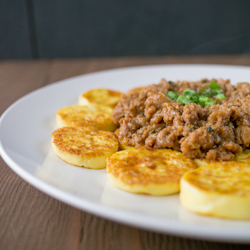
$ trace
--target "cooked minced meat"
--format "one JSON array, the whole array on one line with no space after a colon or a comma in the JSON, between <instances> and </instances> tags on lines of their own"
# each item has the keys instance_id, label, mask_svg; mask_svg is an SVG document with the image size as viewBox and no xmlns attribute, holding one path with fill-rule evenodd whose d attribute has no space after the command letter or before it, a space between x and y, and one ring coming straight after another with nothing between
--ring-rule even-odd
<instances>
[{"instance_id":1,"label":"cooked minced meat","mask_svg":"<svg viewBox=\"0 0 250 250\"><path fill-rule=\"evenodd\" d=\"M230 84L230 80L214 79L210 80L204 79L194 82L186 81L167 82L164 78L160 83L129 91L121 100L115 108L113 114L113 120L120 127L115 131L121 144L133 146L145 145L152 148L170 148L180 151L185 155L191 158L206 158L209 160L221 160L219 161L231 160L237 154L241 152L250 145L250 84L245 82L241 82L234 86ZM170 90L182 94L184 90L188 88L193 90L197 93L203 88L207 88L212 80L220 86L223 91L225 98L221 100L214 98L217 104L209 106L202 106L196 103L190 103L185 105L171 99L166 95Z\"/></svg>"}]
</instances>

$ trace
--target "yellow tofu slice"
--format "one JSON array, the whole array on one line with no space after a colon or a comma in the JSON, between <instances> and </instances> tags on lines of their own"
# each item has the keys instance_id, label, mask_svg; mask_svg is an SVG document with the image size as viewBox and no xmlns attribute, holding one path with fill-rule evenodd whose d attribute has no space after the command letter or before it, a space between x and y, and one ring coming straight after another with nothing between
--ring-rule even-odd
<instances>
[{"instance_id":1,"label":"yellow tofu slice","mask_svg":"<svg viewBox=\"0 0 250 250\"><path fill-rule=\"evenodd\" d=\"M241 153L237 155L236 156L232 161L238 161L245 162L250 164L250 150L248 149L246 150L245 150ZM194 159L195 165L196 163L197 168L200 167L208 165L212 163L218 163L218 164L221 162L217 161L213 161L211 162L205 159Z\"/></svg>"},{"instance_id":2,"label":"yellow tofu slice","mask_svg":"<svg viewBox=\"0 0 250 250\"><path fill-rule=\"evenodd\" d=\"M140 146L117 152L107 159L107 165L106 170L109 181L116 187L123 190L134 193L138 193L154 195L167 195L179 192L179 183L182 175L188 171L195 169L195 165L193 161L179 152L168 149L149 149L143 146Z\"/></svg>"},{"instance_id":3,"label":"yellow tofu slice","mask_svg":"<svg viewBox=\"0 0 250 250\"><path fill-rule=\"evenodd\" d=\"M128 146L124 144L120 143L119 146L119 150L124 150L132 148L132 146Z\"/></svg>"},{"instance_id":4,"label":"yellow tofu slice","mask_svg":"<svg viewBox=\"0 0 250 250\"><path fill-rule=\"evenodd\" d=\"M200 214L231 219L248 220L250 219L250 165L244 162L230 161L225 162L214 162L200 167L193 171L188 172L181 178L180 191L180 200L182 205L187 209L193 212Z\"/></svg>"},{"instance_id":5,"label":"yellow tofu slice","mask_svg":"<svg viewBox=\"0 0 250 250\"><path fill-rule=\"evenodd\" d=\"M205 159L194 159L194 162L197 168L200 167L205 166L211 163L211 162ZM220 161L215 161L218 162Z\"/></svg>"},{"instance_id":6,"label":"yellow tofu slice","mask_svg":"<svg viewBox=\"0 0 250 250\"><path fill-rule=\"evenodd\" d=\"M92 126L97 128L101 130L110 131L115 131L116 127L112 119L112 108L106 106L95 104L90 104L92 105L85 106L79 105L75 105L64 107L58 110L57 110L56 114L57 124L58 128L68 126L75 126L79 127L86 126Z\"/></svg>"},{"instance_id":7,"label":"yellow tofu slice","mask_svg":"<svg viewBox=\"0 0 250 250\"><path fill-rule=\"evenodd\" d=\"M241 153L237 155L236 156L234 159L236 161L240 161L245 162L250 164L250 150L248 149L246 150L245 150Z\"/></svg>"},{"instance_id":8,"label":"yellow tofu slice","mask_svg":"<svg viewBox=\"0 0 250 250\"><path fill-rule=\"evenodd\" d=\"M86 92L80 95L78 104L81 105L88 105L94 103L95 103L111 107L112 108L114 108L120 100L122 95L122 93L120 92L107 89L103 89L102 88L98 89L93 89Z\"/></svg>"},{"instance_id":9,"label":"yellow tofu slice","mask_svg":"<svg viewBox=\"0 0 250 250\"><path fill-rule=\"evenodd\" d=\"M119 143L117 138L114 133L106 131L102 131L97 129L93 127L65 127L55 130L52 134L52 147L56 155L66 162L73 165L93 169L101 169L106 167L106 159L118 150Z\"/></svg>"}]
</instances>

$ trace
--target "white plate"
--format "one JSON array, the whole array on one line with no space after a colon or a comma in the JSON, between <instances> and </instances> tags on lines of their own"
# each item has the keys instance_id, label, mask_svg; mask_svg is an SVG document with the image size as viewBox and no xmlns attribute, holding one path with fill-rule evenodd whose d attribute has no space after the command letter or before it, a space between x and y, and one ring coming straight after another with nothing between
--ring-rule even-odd
<instances>
[{"instance_id":1,"label":"white plate","mask_svg":"<svg viewBox=\"0 0 250 250\"><path fill-rule=\"evenodd\" d=\"M10 106L2 116L0 122L0 148L1 156L16 173L32 185L51 196L78 208L115 221L154 231L181 236L218 241L250 243L250 221L235 221L219 219L196 215L187 211L179 205L178 195L166 197L154 197L130 194L119 190L109 184L106 179L105 170L89 170L68 165L55 156L50 149L50 142L51 134L55 127L55 111L61 107L77 103L78 97L82 92L92 88L101 87L124 91L135 87L159 82L163 78L170 80L184 80L189 79L198 80L202 78L222 78L231 79L232 83L243 81L250 81L250 67L208 65L157 65L111 70L90 74L69 79L44 87L25 96Z\"/></svg>"}]
</instances>

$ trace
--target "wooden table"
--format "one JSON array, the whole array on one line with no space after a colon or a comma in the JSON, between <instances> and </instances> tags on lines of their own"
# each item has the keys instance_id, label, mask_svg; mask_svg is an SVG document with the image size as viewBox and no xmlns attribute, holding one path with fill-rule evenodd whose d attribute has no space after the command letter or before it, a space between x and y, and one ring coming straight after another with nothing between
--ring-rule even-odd
<instances>
[{"instance_id":1,"label":"wooden table","mask_svg":"<svg viewBox=\"0 0 250 250\"><path fill-rule=\"evenodd\" d=\"M183 250L187 249L198 250L212 249L229 250L250 249L249 245L221 243L189 239L142 230L110 221L79 210L56 200L38 190L24 181L18 176L0 159L0 250L30 250L43 250L47 249L60 250L68 249L73 250L79 249L94 250L142 250L174 249ZM19 98L34 90L59 80L86 73L107 69L138 65L161 64L202 63L244 65L250 66L250 56L236 55L232 56L216 56L178 57L174 56L150 58L116 58L61 60L23 61L0 61L0 115L10 105Z\"/></svg>"}]
</instances>

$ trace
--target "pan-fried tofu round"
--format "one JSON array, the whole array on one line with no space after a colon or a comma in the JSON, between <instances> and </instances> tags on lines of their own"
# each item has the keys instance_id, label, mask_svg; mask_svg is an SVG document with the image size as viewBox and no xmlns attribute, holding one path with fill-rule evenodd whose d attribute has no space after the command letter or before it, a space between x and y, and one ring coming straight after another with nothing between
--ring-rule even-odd
<instances>
[{"instance_id":1,"label":"pan-fried tofu round","mask_svg":"<svg viewBox=\"0 0 250 250\"><path fill-rule=\"evenodd\" d=\"M124 150L132 148L132 146L128 146L124 144L120 143L119 146L119 150Z\"/></svg>"},{"instance_id":2,"label":"pan-fried tofu round","mask_svg":"<svg viewBox=\"0 0 250 250\"><path fill-rule=\"evenodd\" d=\"M236 156L234 159L236 161L240 161L245 162L250 164L250 150L248 149L246 150L245 150L241 153L237 155Z\"/></svg>"},{"instance_id":3,"label":"pan-fried tofu round","mask_svg":"<svg viewBox=\"0 0 250 250\"><path fill-rule=\"evenodd\" d=\"M73 126L73 127L78 126L76 127L85 126L92 126L97 128L101 130L110 131L115 131L116 127L112 119L112 108L109 107L96 104L90 104L92 105L85 106L79 105L75 105L64 107L58 110L57 111L57 125L60 129L60 127Z\"/></svg>"},{"instance_id":4,"label":"pan-fried tofu round","mask_svg":"<svg viewBox=\"0 0 250 250\"><path fill-rule=\"evenodd\" d=\"M167 195L179 192L179 182L183 174L188 171L195 169L195 165L193 161L179 152L168 149L149 149L143 146L135 147L122 151L117 152L107 159L107 165L106 170L109 181L116 187L129 192L136 193L140 193L154 195Z\"/></svg>"},{"instance_id":5,"label":"pan-fried tofu round","mask_svg":"<svg viewBox=\"0 0 250 250\"><path fill-rule=\"evenodd\" d=\"M196 213L218 217L222 217L230 219L235 219L250 220L250 165L244 162L230 161L225 162L215 162L199 168L184 175L181 180L180 200L183 206L189 210Z\"/></svg>"},{"instance_id":6,"label":"pan-fried tofu round","mask_svg":"<svg viewBox=\"0 0 250 250\"><path fill-rule=\"evenodd\" d=\"M122 95L122 93L120 92L107 89L103 89L99 88L101 89L93 89L86 92L80 95L78 104L81 105L88 105L94 103L95 103L111 107L111 108L115 107L120 100Z\"/></svg>"},{"instance_id":7,"label":"pan-fried tofu round","mask_svg":"<svg viewBox=\"0 0 250 250\"><path fill-rule=\"evenodd\" d=\"M119 144L117 138L114 133L106 131L102 131L97 129L93 127L64 127L56 130L52 133L52 147L57 156L63 160L68 163L76 166L94 169L101 169L106 167L106 159L118 150Z\"/></svg>"},{"instance_id":8,"label":"pan-fried tofu round","mask_svg":"<svg viewBox=\"0 0 250 250\"><path fill-rule=\"evenodd\" d=\"M239 154L235 156L235 158L231 161L238 161L245 162L250 164L250 150L248 149L246 150L245 150ZM208 165L212 163L220 164L219 163L221 162L219 161L210 161L206 159L194 159L195 165L196 163L197 168L200 167Z\"/></svg>"},{"instance_id":9,"label":"pan-fried tofu round","mask_svg":"<svg viewBox=\"0 0 250 250\"><path fill-rule=\"evenodd\" d=\"M194 159L194 163L195 163L197 168L200 167L205 166L211 163L211 162L206 159ZM218 161L212 161L215 162L220 162Z\"/></svg>"}]
</instances>

